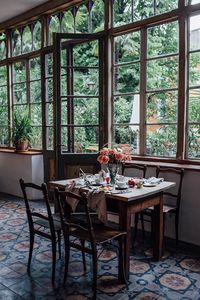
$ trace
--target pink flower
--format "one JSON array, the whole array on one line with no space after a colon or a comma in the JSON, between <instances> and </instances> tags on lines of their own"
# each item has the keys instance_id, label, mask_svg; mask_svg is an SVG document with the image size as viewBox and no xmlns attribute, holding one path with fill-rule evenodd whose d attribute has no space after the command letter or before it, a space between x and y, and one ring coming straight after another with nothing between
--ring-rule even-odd
<instances>
[{"instance_id":1,"label":"pink flower","mask_svg":"<svg viewBox=\"0 0 200 300\"><path fill-rule=\"evenodd\" d=\"M109 161L109 157L105 155L100 155L97 159L97 161L101 164L107 164Z\"/></svg>"},{"instance_id":2,"label":"pink flower","mask_svg":"<svg viewBox=\"0 0 200 300\"><path fill-rule=\"evenodd\" d=\"M116 160L122 161L124 158L124 154L120 152L117 152L115 155Z\"/></svg>"},{"instance_id":3,"label":"pink flower","mask_svg":"<svg viewBox=\"0 0 200 300\"><path fill-rule=\"evenodd\" d=\"M100 155L108 155L109 153L109 152L108 148L102 148L104 149L100 150Z\"/></svg>"}]
</instances>

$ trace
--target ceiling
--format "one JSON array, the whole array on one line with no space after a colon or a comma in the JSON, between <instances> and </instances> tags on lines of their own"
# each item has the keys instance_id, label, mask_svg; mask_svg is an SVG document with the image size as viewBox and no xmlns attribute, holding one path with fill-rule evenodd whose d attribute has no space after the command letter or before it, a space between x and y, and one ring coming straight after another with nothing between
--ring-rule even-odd
<instances>
[{"instance_id":1,"label":"ceiling","mask_svg":"<svg viewBox=\"0 0 200 300\"><path fill-rule=\"evenodd\" d=\"M0 23L1 23L10 19L18 15L43 3L48 2L48 0L0 0L0 6L1 4L0 13Z\"/></svg>"}]
</instances>

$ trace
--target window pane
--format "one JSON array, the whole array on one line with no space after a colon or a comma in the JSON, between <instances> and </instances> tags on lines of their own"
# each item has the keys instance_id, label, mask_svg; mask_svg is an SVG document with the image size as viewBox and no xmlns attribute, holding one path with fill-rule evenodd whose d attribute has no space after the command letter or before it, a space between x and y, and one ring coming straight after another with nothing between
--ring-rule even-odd
<instances>
[{"instance_id":1,"label":"window pane","mask_svg":"<svg viewBox=\"0 0 200 300\"><path fill-rule=\"evenodd\" d=\"M168 0L170 1L162 0L156 0L156 14L161 14L172 10L178 8L178 0Z\"/></svg>"},{"instance_id":2,"label":"window pane","mask_svg":"<svg viewBox=\"0 0 200 300\"><path fill-rule=\"evenodd\" d=\"M30 82L30 102L41 102L41 81L33 81L35 82Z\"/></svg>"},{"instance_id":3,"label":"window pane","mask_svg":"<svg viewBox=\"0 0 200 300\"><path fill-rule=\"evenodd\" d=\"M193 86L200 85L200 70L199 66L200 56L200 52L196 52L198 53L191 53L189 56L189 82L190 86Z\"/></svg>"},{"instance_id":4,"label":"window pane","mask_svg":"<svg viewBox=\"0 0 200 300\"><path fill-rule=\"evenodd\" d=\"M49 45L52 45L53 43L53 32L58 32L56 33L60 32L60 23L59 18L55 15L50 17L49 30Z\"/></svg>"},{"instance_id":5,"label":"window pane","mask_svg":"<svg viewBox=\"0 0 200 300\"><path fill-rule=\"evenodd\" d=\"M163 123L176 122L177 120L177 110L178 96L176 91L172 91L172 92L147 94L147 122L150 123Z\"/></svg>"},{"instance_id":6,"label":"window pane","mask_svg":"<svg viewBox=\"0 0 200 300\"><path fill-rule=\"evenodd\" d=\"M146 153L147 155L172 157L176 155L176 150L177 130L177 126L175 125L148 125L147 128L146 149Z\"/></svg>"},{"instance_id":7,"label":"window pane","mask_svg":"<svg viewBox=\"0 0 200 300\"><path fill-rule=\"evenodd\" d=\"M76 30L77 34L79 31L79 33L90 32L89 24L88 11L85 5L83 3L78 9L78 10L75 17Z\"/></svg>"},{"instance_id":8,"label":"window pane","mask_svg":"<svg viewBox=\"0 0 200 300\"><path fill-rule=\"evenodd\" d=\"M114 68L114 74L115 84L115 88L114 86L115 93L126 93L133 92L131 93L138 92L139 92L139 87L140 71L140 67L139 63L134 63L136 64L125 66L119 66Z\"/></svg>"},{"instance_id":9,"label":"window pane","mask_svg":"<svg viewBox=\"0 0 200 300\"><path fill-rule=\"evenodd\" d=\"M42 124L42 113L41 104L32 104L30 108L31 112L31 122L33 126L37 126Z\"/></svg>"},{"instance_id":10,"label":"window pane","mask_svg":"<svg viewBox=\"0 0 200 300\"><path fill-rule=\"evenodd\" d=\"M18 55L22 53L21 42L21 35L19 31L20 30L16 30L12 32L12 55L14 56Z\"/></svg>"},{"instance_id":11,"label":"window pane","mask_svg":"<svg viewBox=\"0 0 200 300\"><path fill-rule=\"evenodd\" d=\"M134 3L134 20L136 20L145 19L150 17L154 15L153 1L151 0L135 0Z\"/></svg>"},{"instance_id":12,"label":"window pane","mask_svg":"<svg viewBox=\"0 0 200 300\"><path fill-rule=\"evenodd\" d=\"M32 127L32 131L31 146L33 148L40 148L41 150L42 146L42 127Z\"/></svg>"},{"instance_id":13,"label":"window pane","mask_svg":"<svg viewBox=\"0 0 200 300\"><path fill-rule=\"evenodd\" d=\"M148 36L147 38L148 40L148 57L153 57L161 55L177 53L178 51L178 44L179 40L178 31L178 21L170 23L163 24L158 26L150 27L147 32Z\"/></svg>"},{"instance_id":14,"label":"window pane","mask_svg":"<svg viewBox=\"0 0 200 300\"><path fill-rule=\"evenodd\" d=\"M61 25L62 27L62 32L65 33L73 33L74 31L74 19L72 14L70 10L69 10L63 14L65 15L63 16Z\"/></svg>"},{"instance_id":15,"label":"window pane","mask_svg":"<svg viewBox=\"0 0 200 300\"><path fill-rule=\"evenodd\" d=\"M86 148L87 148L92 145L96 144L97 146L99 143L99 128L97 127L78 127L74 128L74 151L75 153L79 153L87 151Z\"/></svg>"},{"instance_id":16,"label":"window pane","mask_svg":"<svg viewBox=\"0 0 200 300\"><path fill-rule=\"evenodd\" d=\"M67 125L68 123L68 112L67 101L62 101L61 106L61 124L63 125Z\"/></svg>"},{"instance_id":17,"label":"window pane","mask_svg":"<svg viewBox=\"0 0 200 300\"><path fill-rule=\"evenodd\" d=\"M189 31L190 37L190 50L196 50L200 49L200 15L198 15L190 18L190 33Z\"/></svg>"},{"instance_id":18,"label":"window pane","mask_svg":"<svg viewBox=\"0 0 200 300\"><path fill-rule=\"evenodd\" d=\"M33 35L33 50L37 50L41 48L41 23L42 22L38 21L34 24Z\"/></svg>"},{"instance_id":19,"label":"window pane","mask_svg":"<svg viewBox=\"0 0 200 300\"><path fill-rule=\"evenodd\" d=\"M130 153L137 154L139 154L139 126L133 125L130 126L115 126L114 137L114 142L118 144L126 144L130 145L130 149L129 147Z\"/></svg>"},{"instance_id":20,"label":"window pane","mask_svg":"<svg viewBox=\"0 0 200 300\"><path fill-rule=\"evenodd\" d=\"M46 94L46 103L47 101L52 102L53 100L53 80L52 78L47 80L46 81L46 87L47 85Z\"/></svg>"},{"instance_id":21,"label":"window pane","mask_svg":"<svg viewBox=\"0 0 200 300\"><path fill-rule=\"evenodd\" d=\"M90 15L92 19L92 25L91 32L97 32L103 30L104 30L104 1L102 0L98 0L93 3L93 6Z\"/></svg>"},{"instance_id":22,"label":"window pane","mask_svg":"<svg viewBox=\"0 0 200 300\"><path fill-rule=\"evenodd\" d=\"M33 58L35 59L31 59L30 62L30 80L40 79L41 77L41 67L40 58Z\"/></svg>"},{"instance_id":23,"label":"window pane","mask_svg":"<svg viewBox=\"0 0 200 300\"><path fill-rule=\"evenodd\" d=\"M6 45L5 41L0 41L0 60L2 60L6 58Z\"/></svg>"},{"instance_id":24,"label":"window pane","mask_svg":"<svg viewBox=\"0 0 200 300\"><path fill-rule=\"evenodd\" d=\"M45 58L46 58L46 76L50 76L51 74L53 77L53 55L51 54L47 54Z\"/></svg>"},{"instance_id":25,"label":"window pane","mask_svg":"<svg viewBox=\"0 0 200 300\"><path fill-rule=\"evenodd\" d=\"M114 0L116 1L113 1L113 7L114 25L117 26L130 23L132 20L132 0L127 0L126 2L118 1Z\"/></svg>"},{"instance_id":26,"label":"window pane","mask_svg":"<svg viewBox=\"0 0 200 300\"><path fill-rule=\"evenodd\" d=\"M115 38L114 42L115 48L115 57L114 59L116 64L120 63L133 61L141 59L140 58L140 32L134 32L132 33L126 34Z\"/></svg>"},{"instance_id":27,"label":"window pane","mask_svg":"<svg viewBox=\"0 0 200 300\"><path fill-rule=\"evenodd\" d=\"M195 4L200 3L200 0L189 0L193 6L193 4Z\"/></svg>"},{"instance_id":28,"label":"window pane","mask_svg":"<svg viewBox=\"0 0 200 300\"><path fill-rule=\"evenodd\" d=\"M70 151L68 149L68 127L61 127L61 151L63 152L67 151L66 152Z\"/></svg>"},{"instance_id":29,"label":"window pane","mask_svg":"<svg viewBox=\"0 0 200 300\"><path fill-rule=\"evenodd\" d=\"M200 124L200 89L192 89L194 90L190 90L189 95L189 102L188 107L189 105L188 112L188 121L191 122L199 122Z\"/></svg>"},{"instance_id":30,"label":"window pane","mask_svg":"<svg viewBox=\"0 0 200 300\"><path fill-rule=\"evenodd\" d=\"M7 66L3 66L1 67L0 68L0 86L7 85Z\"/></svg>"},{"instance_id":31,"label":"window pane","mask_svg":"<svg viewBox=\"0 0 200 300\"><path fill-rule=\"evenodd\" d=\"M8 146L9 144L9 140L8 127L1 126L0 129L0 142L1 146Z\"/></svg>"},{"instance_id":32,"label":"window pane","mask_svg":"<svg viewBox=\"0 0 200 300\"><path fill-rule=\"evenodd\" d=\"M13 112L16 112L17 116L18 115L22 113L23 115L24 111L26 111L28 107L26 106L28 105L24 104L22 105L14 105L13 108Z\"/></svg>"},{"instance_id":33,"label":"window pane","mask_svg":"<svg viewBox=\"0 0 200 300\"><path fill-rule=\"evenodd\" d=\"M26 83L20 83L22 84L17 84L13 86L13 102L16 103L25 103L27 102L26 89Z\"/></svg>"},{"instance_id":34,"label":"window pane","mask_svg":"<svg viewBox=\"0 0 200 300\"><path fill-rule=\"evenodd\" d=\"M47 149L49 150L53 150L53 128L51 127L46 127L46 139Z\"/></svg>"},{"instance_id":35,"label":"window pane","mask_svg":"<svg viewBox=\"0 0 200 300\"><path fill-rule=\"evenodd\" d=\"M53 103L46 103L46 125L49 126L49 125L52 126L53 124Z\"/></svg>"},{"instance_id":36,"label":"window pane","mask_svg":"<svg viewBox=\"0 0 200 300\"><path fill-rule=\"evenodd\" d=\"M114 100L114 122L115 124L124 123L139 124L140 117L139 115L140 113L139 104L140 106L139 95L133 95L131 96L123 96L115 97Z\"/></svg>"},{"instance_id":37,"label":"window pane","mask_svg":"<svg viewBox=\"0 0 200 300\"><path fill-rule=\"evenodd\" d=\"M22 36L22 52L25 53L32 51L32 34L29 26L26 26L23 31Z\"/></svg>"},{"instance_id":38,"label":"window pane","mask_svg":"<svg viewBox=\"0 0 200 300\"><path fill-rule=\"evenodd\" d=\"M91 98L89 99L74 99L74 124L77 125L89 124L93 125L97 125L99 120L99 103L98 99Z\"/></svg>"},{"instance_id":39,"label":"window pane","mask_svg":"<svg viewBox=\"0 0 200 300\"><path fill-rule=\"evenodd\" d=\"M189 125L188 132L188 157L199 158L200 156L200 125Z\"/></svg>"},{"instance_id":40,"label":"window pane","mask_svg":"<svg viewBox=\"0 0 200 300\"><path fill-rule=\"evenodd\" d=\"M147 89L153 89L151 90L160 89L173 88L178 86L178 57L167 57L169 58L165 58L154 60L149 61L147 65Z\"/></svg>"},{"instance_id":41,"label":"window pane","mask_svg":"<svg viewBox=\"0 0 200 300\"><path fill-rule=\"evenodd\" d=\"M20 82L24 82L26 79L26 73L25 64L24 62L20 62L18 63L14 63L13 66L13 82L15 83Z\"/></svg>"},{"instance_id":42,"label":"window pane","mask_svg":"<svg viewBox=\"0 0 200 300\"><path fill-rule=\"evenodd\" d=\"M99 88L99 74L98 70L92 69L85 69L81 71L75 70L74 71L74 95L93 95L93 96L97 95Z\"/></svg>"},{"instance_id":43,"label":"window pane","mask_svg":"<svg viewBox=\"0 0 200 300\"><path fill-rule=\"evenodd\" d=\"M87 66L89 67L94 66L98 66L99 60L98 58L99 56L98 42L96 41L92 41L94 42L85 43L82 45L78 45L74 47L73 55L74 62L74 66L80 66L84 67Z\"/></svg>"},{"instance_id":44,"label":"window pane","mask_svg":"<svg viewBox=\"0 0 200 300\"><path fill-rule=\"evenodd\" d=\"M0 105L7 105L8 103L8 102L7 95L8 97L7 92L7 86L1 86L0 89Z\"/></svg>"},{"instance_id":45,"label":"window pane","mask_svg":"<svg viewBox=\"0 0 200 300\"><path fill-rule=\"evenodd\" d=\"M4 125L8 125L8 110L7 106L1 106L0 109L0 122L1 126Z\"/></svg>"}]
</instances>

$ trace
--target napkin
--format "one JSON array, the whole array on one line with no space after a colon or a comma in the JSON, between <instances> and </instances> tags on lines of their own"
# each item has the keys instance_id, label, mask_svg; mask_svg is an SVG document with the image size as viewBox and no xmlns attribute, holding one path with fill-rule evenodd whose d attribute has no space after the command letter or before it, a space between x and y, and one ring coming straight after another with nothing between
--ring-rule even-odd
<instances>
[{"instance_id":1,"label":"napkin","mask_svg":"<svg viewBox=\"0 0 200 300\"><path fill-rule=\"evenodd\" d=\"M144 183L152 184L156 184L156 185L164 181L164 178L161 178L151 177L149 178L144 180Z\"/></svg>"}]
</instances>

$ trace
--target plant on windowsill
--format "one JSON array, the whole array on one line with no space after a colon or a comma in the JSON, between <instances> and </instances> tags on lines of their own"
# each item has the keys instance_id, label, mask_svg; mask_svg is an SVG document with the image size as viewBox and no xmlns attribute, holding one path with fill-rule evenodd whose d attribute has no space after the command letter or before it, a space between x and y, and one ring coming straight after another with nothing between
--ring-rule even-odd
<instances>
[{"instance_id":1,"label":"plant on windowsill","mask_svg":"<svg viewBox=\"0 0 200 300\"><path fill-rule=\"evenodd\" d=\"M17 152L29 151L28 150L30 146L30 145L32 130L31 121L27 113L15 113L17 112L13 113L13 122L12 135L12 139L13 145L14 145Z\"/></svg>"}]
</instances>

